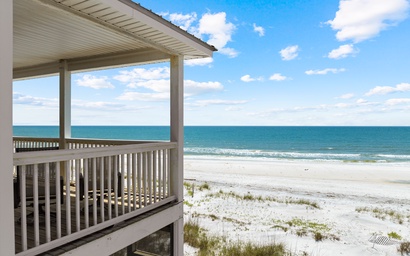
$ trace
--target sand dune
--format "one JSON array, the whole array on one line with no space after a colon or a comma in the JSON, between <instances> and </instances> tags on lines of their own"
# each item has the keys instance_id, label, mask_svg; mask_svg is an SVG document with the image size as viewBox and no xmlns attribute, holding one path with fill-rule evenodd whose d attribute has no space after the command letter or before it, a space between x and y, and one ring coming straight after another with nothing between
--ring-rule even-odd
<instances>
[{"instance_id":1,"label":"sand dune","mask_svg":"<svg viewBox=\"0 0 410 256\"><path fill-rule=\"evenodd\" d=\"M185 219L194 218L212 234L224 236L233 241L241 240L262 243L268 243L273 241L284 242L292 252L306 252L310 255L397 255L397 242L410 240L410 164L321 162L308 161L245 160L185 157L185 177L187 181L195 184L197 188L207 181L211 190L194 190L194 196L186 194L184 199L189 203L185 207ZM387 237L392 231L402 237L400 241L393 239L388 240L389 245L382 245L382 238ZM319 232L325 237L322 241L315 241L314 235ZM233 196L249 195L250 201ZM313 207L310 203L317 204L318 208Z\"/></svg>"}]
</instances>

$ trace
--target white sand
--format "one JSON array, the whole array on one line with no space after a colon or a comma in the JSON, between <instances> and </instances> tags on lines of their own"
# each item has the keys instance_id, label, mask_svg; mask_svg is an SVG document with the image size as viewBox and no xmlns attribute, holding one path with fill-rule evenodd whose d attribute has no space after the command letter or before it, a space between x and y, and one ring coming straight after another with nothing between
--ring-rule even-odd
<instances>
[{"instance_id":1,"label":"white sand","mask_svg":"<svg viewBox=\"0 0 410 256\"><path fill-rule=\"evenodd\" d=\"M185 193L185 200L194 206L185 206L185 219L195 219L212 234L226 237L231 240L252 241L257 243L284 242L293 253L306 252L310 255L400 255L397 251L398 244L388 245L373 244L367 240L374 234L385 236L392 231L402 236L402 241L410 239L410 164L366 163L356 163L300 161L254 160L237 160L230 158L203 158L185 157L185 178L187 182L194 183L196 188L193 197ZM314 240L312 232L303 237L295 234L301 227L290 227L285 222L297 218L307 222L324 225L331 230L319 231L324 235L338 237L339 241L328 239L318 242ZM231 191L239 195L249 194L253 196L273 197L281 201L288 198L296 199L306 199L319 205L320 209L298 204L288 204L280 202L236 199L228 196L208 196L221 190L226 194ZM357 207L380 208L386 210L392 210L402 215L402 224L387 215L383 219L377 218L370 212L356 212ZM211 189L199 191L198 187L207 181ZM287 232L274 227L276 224L288 228ZM190 255L192 250L186 249L186 255ZM217 219L212 220L211 215L215 215Z\"/></svg>"}]
</instances>

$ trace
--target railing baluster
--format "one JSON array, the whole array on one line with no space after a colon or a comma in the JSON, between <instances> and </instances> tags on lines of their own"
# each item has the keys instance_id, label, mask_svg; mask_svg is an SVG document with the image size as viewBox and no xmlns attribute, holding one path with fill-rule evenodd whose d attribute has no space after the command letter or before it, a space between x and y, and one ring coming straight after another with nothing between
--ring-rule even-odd
<instances>
[{"instance_id":1,"label":"railing baluster","mask_svg":"<svg viewBox=\"0 0 410 256\"><path fill-rule=\"evenodd\" d=\"M112 168L112 156L108 156L110 157L107 157L108 164L107 169L108 170L107 175L107 182L108 200L108 219L110 220L112 217L111 200L112 200L111 195L112 197L112 185L111 187L112 181L112 174L111 176L112 171L115 171Z\"/></svg>"},{"instance_id":2,"label":"railing baluster","mask_svg":"<svg viewBox=\"0 0 410 256\"><path fill-rule=\"evenodd\" d=\"M166 194L167 182L166 184L167 176L167 165L168 153L168 149L167 151L165 148L164 153L162 160L162 195L165 199L166 195Z\"/></svg>"},{"instance_id":3,"label":"railing baluster","mask_svg":"<svg viewBox=\"0 0 410 256\"><path fill-rule=\"evenodd\" d=\"M131 154L127 154L126 156L127 162L126 160L127 168L127 206L128 212L131 212L131 197L130 199L131 191L130 193L131 185L131 174L132 176L131 167L132 162L131 158Z\"/></svg>"},{"instance_id":4,"label":"railing baluster","mask_svg":"<svg viewBox=\"0 0 410 256\"><path fill-rule=\"evenodd\" d=\"M39 197L38 186L38 164L35 164L34 167L33 175L32 180L33 178L33 184L34 212L34 240L35 246L41 245L40 244L39 224L39 202L38 195Z\"/></svg>"},{"instance_id":5,"label":"railing baluster","mask_svg":"<svg viewBox=\"0 0 410 256\"><path fill-rule=\"evenodd\" d=\"M136 170L137 166L137 158L136 160L137 154L134 153L132 156L132 182L133 200L133 210L136 210L137 208L136 204L137 184Z\"/></svg>"},{"instance_id":6,"label":"railing baluster","mask_svg":"<svg viewBox=\"0 0 410 256\"><path fill-rule=\"evenodd\" d=\"M66 234L69 235L71 234L71 207L70 192L71 194L70 187L70 179L71 169L71 165L70 161L66 161L65 164L66 168L65 169L66 178L65 183L65 188L66 198L65 202L66 210Z\"/></svg>"},{"instance_id":7,"label":"railing baluster","mask_svg":"<svg viewBox=\"0 0 410 256\"><path fill-rule=\"evenodd\" d=\"M104 202L104 164L104 157L100 157L102 158L99 158L100 164L100 178L99 176L100 182L100 193L99 197L100 203L100 210L101 222L104 222L105 220Z\"/></svg>"},{"instance_id":8,"label":"railing baluster","mask_svg":"<svg viewBox=\"0 0 410 256\"><path fill-rule=\"evenodd\" d=\"M167 149L167 164L166 175L166 179L167 183L166 181L167 186L166 193L167 191L166 196L168 197L170 196L170 192L171 188L170 183L171 182L170 179L171 176L170 175L171 158L170 155L170 149Z\"/></svg>"},{"instance_id":9,"label":"railing baluster","mask_svg":"<svg viewBox=\"0 0 410 256\"><path fill-rule=\"evenodd\" d=\"M153 188L153 199L154 203L157 202L157 169L157 150L156 150L154 151L153 152L153 168L152 173L153 171L153 178L152 176L153 182L152 180Z\"/></svg>"},{"instance_id":10,"label":"railing baluster","mask_svg":"<svg viewBox=\"0 0 410 256\"><path fill-rule=\"evenodd\" d=\"M81 216L80 209L80 189L79 185L80 181L80 167L81 167L80 163L80 159L76 159L75 162L75 185L76 183L75 190L75 204L76 210L75 208L76 216L76 228L77 232L81 230L81 224L80 220Z\"/></svg>"},{"instance_id":11,"label":"railing baluster","mask_svg":"<svg viewBox=\"0 0 410 256\"><path fill-rule=\"evenodd\" d=\"M50 242L51 240L50 221L50 169L49 167L50 163L46 163L45 166L45 191L45 214L46 238L46 242Z\"/></svg>"},{"instance_id":12,"label":"railing baluster","mask_svg":"<svg viewBox=\"0 0 410 256\"><path fill-rule=\"evenodd\" d=\"M88 183L89 179L88 166L89 160L90 159L86 158L83 163L84 173L83 179L84 185L83 183L84 189L84 199L83 197L84 203L84 210L85 224L85 228L89 228L89 205L88 190L89 192Z\"/></svg>"},{"instance_id":13,"label":"railing baluster","mask_svg":"<svg viewBox=\"0 0 410 256\"><path fill-rule=\"evenodd\" d=\"M56 162L56 175L55 179L56 185L56 224L57 234L57 238L61 238L61 204L62 200L61 196L61 192L63 188L60 185L60 174L61 176L60 167L60 162Z\"/></svg>"},{"instance_id":14,"label":"railing baluster","mask_svg":"<svg viewBox=\"0 0 410 256\"><path fill-rule=\"evenodd\" d=\"M148 153L148 186L149 204L152 204L152 185L153 181L152 177L153 169L153 161L152 156L153 158L153 153L154 152L150 151Z\"/></svg>"},{"instance_id":15,"label":"railing baluster","mask_svg":"<svg viewBox=\"0 0 410 256\"><path fill-rule=\"evenodd\" d=\"M122 209L121 215L125 214L125 208L124 191L124 182L125 168L125 164L124 159L125 157L123 153L121 156L121 177L120 181L121 187L121 211Z\"/></svg>"},{"instance_id":16,"label":"railing baluster","mask_svg":"<svg viewBox=\"0 0 410 256\"><path fill-rule=\"evenodd\" d=\"M94 226L97 225L97 196L96 192L97 188L97 181L96 164L96 158L93 158L92 161L93 175L92 179L93 189L93 212Z\"/></svg>"},{"instance_id":17,"label":"railing baluster","mask_svg":"<svg viewBox=\"0 0 410 256\"><path fill-rule=\"evenodd\" d=\"M21 166L21 170L18 169L17 171L20 171L20 181L16 181L21 183L20 184L20 191L21 199L20 197L21 209L21 224L22 238L21 236L22 249L23 251L27 250L27 218L26 213L27 215L26 202L26 171L27 167L28 166L25 165Z\"/></svg>"},{"instance_id":18,"label":"railing baluster","mask_svg":"<svg viewBox=\"0 0 410 256\"><path fill-rule=\"evenodd\" d=\"M119 156L117 155L114 160L115 167L114 180L114 201L115 213L115 217L118 217L118 189L119 191L118 184L118 171L124 172L122 171L124 170L118 170L119 166Z\"/></svg>"},{"instance_id":19,"label":"railing baluster","mask_svg":"<svg viewBox=\"0 0 410 256\"><path fill-rule=\"evenodd\" d=\"M138 195L138 200L139 208L143 207L142 206L142 177L141 173L142 159L141 155L143 154L139 153L137 155L138 160L137 163L137 177Z\"/></svg>"},{"instance_id":20,"label":"railing baluster","mask_svg":"<svg viewBox=\"0 0 410 256\"><path fill-rule=\"evenodd\" d=\"M147 154L145 151L143 154L142 169L142 173L143 179L142 183L143 185L144 201L143 203L145 207L147 204Z\"/></svg>"},{"instance_id":21,"label":"railing baluster","mask_svg":"<svg viewBox=\"0 0 410 256\"><path fill-rule=\"evenodd\" d=\"M158 183L158 201L161 201L162 199L162 171L163 165L162 167L163 150L158 150Z\"/></svg>"}]
</instances>

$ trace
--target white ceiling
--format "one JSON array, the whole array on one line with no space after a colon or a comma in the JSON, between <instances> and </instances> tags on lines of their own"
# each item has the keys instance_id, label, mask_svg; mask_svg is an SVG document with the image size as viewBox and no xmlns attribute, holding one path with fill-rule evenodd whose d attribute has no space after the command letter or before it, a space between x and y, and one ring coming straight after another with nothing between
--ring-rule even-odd
<instances>
[{"instance_id":1,"label":"white ceiling","mask_svg":"<svg viewBox=\"0 0 410 256\"><path fill-rule=\"evenodd\" d=\"M99 68L111 66L125 65L163 61L167 61L171 55L184 55L186 59L206 57L210 57L216 49L177 27L153 13L129 0L14 0L14 31L13 56L14 78L44 75L57 72L59 60L68 60L69 69L76 70Z\"/></svg>"}]
</instances>

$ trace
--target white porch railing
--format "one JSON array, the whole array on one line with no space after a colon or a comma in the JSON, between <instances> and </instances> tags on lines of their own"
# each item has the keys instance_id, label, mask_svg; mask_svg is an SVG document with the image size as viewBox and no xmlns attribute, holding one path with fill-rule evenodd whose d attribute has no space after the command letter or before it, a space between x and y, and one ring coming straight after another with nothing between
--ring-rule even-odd
<instances>
[{"instance_id":1,"label":"white porch railing","mask_svg":"<svg viewBox=\"0 0 410 256\"><path fill-rule=\"evenodd\" d=\"M166 142L153 142L149 143L124 141L86 140L71 139L66 142L70 149L60 150L51 150L58 148L58 139L39 139L15 138L14 145L16 152L14 156L14 165L16 170L15 191L15 227L17 235L21 237L21 241L16 241L16 249L17 255L29 255L41 253L52 249L139 215L150 210L175 200L175 196L170 194L171 188L170 154L172 150L176 150L176 143Z\"/></svg>"}]
</instances>

